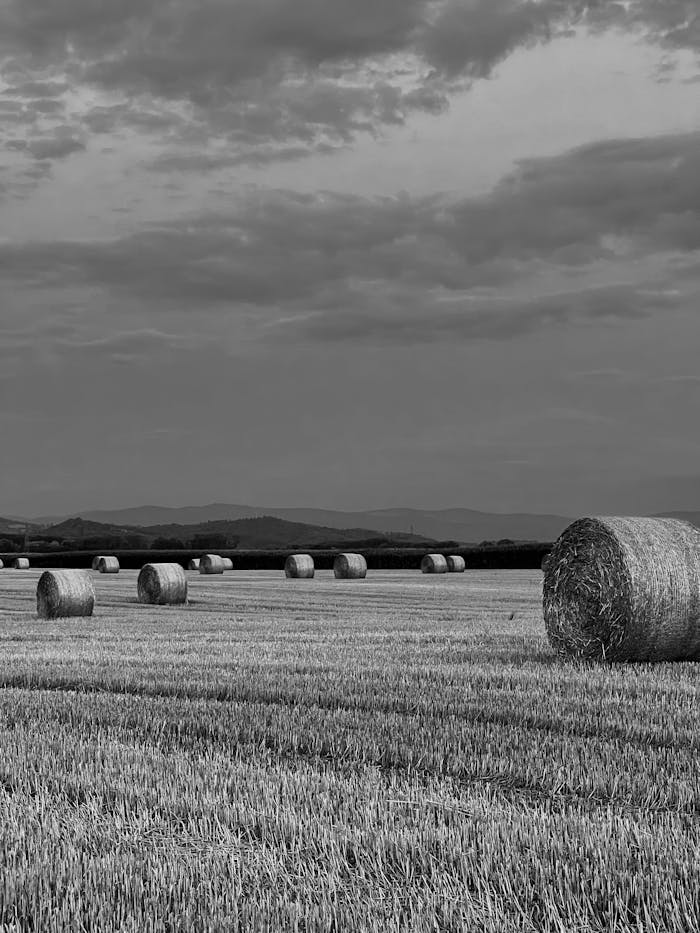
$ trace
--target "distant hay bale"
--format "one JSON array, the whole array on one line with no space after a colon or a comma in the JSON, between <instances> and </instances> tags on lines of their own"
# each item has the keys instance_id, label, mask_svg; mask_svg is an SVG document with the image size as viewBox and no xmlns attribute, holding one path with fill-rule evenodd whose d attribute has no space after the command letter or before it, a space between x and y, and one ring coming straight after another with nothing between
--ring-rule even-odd
<instances>
[{"instance_id":1,"label":"distant hay bale","mask_svg":"<svg viewBox=\"0 0 700 933\"><path fill-rule=\"evenodd\" d=\"M95 594L92 581L87 571L79 570L52 570L43 572L37 584L37 613L40 619L53 619L67 617L83 617L92 616L95 603Z\"/></svg>"},{"instance_id":2,"label":"distant hay bale","mask_svg":"<svg viewBox=\"0 0 700 933\"><path fill-rule=\"evenodd\" d=\"M445 559L447 560L448 572L453 573L461 573L465 572L466 566L465 559L459 555L450 555Z\"/></svg>"},{"instance_id":3,"label":"distant hay bale","mask_svg":"<svg viewBox=\"0 0 700 933\"><path fill-rule=\"evenodd\" d=\"M224 571L228 571L233 569L233 562L231 558L224 557L222 559L224 567Z\"/></svg>"},{"instance_id":4,"label":"distant hay bale","mask_svg":"<svg viewBox=\"0 0 700 933\"><path fill-rule=\"evenodd\" d=\"M98 556L93 561L93 569L101 573L112 574L119 573L120 569L119 559L115 556Z\"/></svg>"},{"instance_id":5,"label":"distant hay bale","mask_svg":"<svg viewBox=\"0 0 700 933\"><path fill-rule=\"evenodd\" d=\"M547 566L549 559L550 554L548 553L543 556L541 562L541 570L546 573Z\"/></svg>"},{"instance_id":6,"label":"distant hay bale","mask_svg":"<svg viewBox=\"0 0 700 933\"><path fill-rule=\"evenodd\" d=\"M177 563L148 563L142 568L139 574L137 585L139 602L144 603L162 605L175 605L187 603L187 579L183 567Z\"/></svg>"},{"instance_id":7,"label":"distant hay bale","mask_svg":"<svg viewBox=\"0 0 700 933\"><path fill-rule=\"evenodd\" d=\"M192 571L199 571L200 567L200 558L191 558L188 564L188 569Z\"/></svg>"},{"instance_id":8,"label":"distant hay bale","mask_svg":"<svg viewBox=\"0 0 700 933\"><path fill-rule=\"evenodd\" d=\"M367 565L364 556L360 554L350 553L345 553L340 555L335 559L333 568L335 577L339 579L361 579L366 577L367 571Z\"/></svg>"},{"instance_id":9,"label":"distant hay bale","mask_svg":"<svg viewBox=\"0 0 700 933\"><path fill-rule=\"evenodd\" d=\"M295 554L288 557L285 563L285 574L287 578L313 578L315 573L315 566L312 556L307 554Z\"/></svg>"},{"instance_id":10,"label":"distant hay bale","mask_svg":"<svg viewBox=\"0 0 700 933\"><path fill-rule=\"evenodd\" d=\"M421 562L421 572L425 574L440 574L448 572L448 564L446 558L440 554L429 554L424 557Z\"/></svg>"},{"instance_id":11,"label":"distant hay bale","mask_svg":"<svg viewBox=\"0 0 700 933\"><path fill-rule=\"evenodd\" d=\"M12 567L17 570L29 569L30 565L29 558L16 558L13 562Z\"/></svg>"},{"instance_id":12,"label":"distant hay bale","mask_svg":"<svg viewBox=\"0 0 700 933\"><path fill-rule=\"evenodd\" d=\"M2 569L4 568L4 564L2 560L0 558L0 569Z\"/></svg>"},{"instance_id":13,"label":"distant hay bale","mask_svg":"<svg viewBox=\"0 0 700 933\"><path fill-rule=\"evenodd\" d=\"M568 526L555 544L544 566L543 597L544 620L550 643L561 656L627 661L700 660L700 530L685 522L669 519L601 517L581 519Z\"/></svg>"},{"instance_id":14,"label":"distant hay bale","mask_svg":"<svg viewBox=\"0 0 700 933\"><path fill-rule=\"evenodd\" d=\"M199 570L200 574L223 574L225 567L223 558L218 555L212 554L206 554L201 557L200 561Z\"/></svg>"}]
</instances>

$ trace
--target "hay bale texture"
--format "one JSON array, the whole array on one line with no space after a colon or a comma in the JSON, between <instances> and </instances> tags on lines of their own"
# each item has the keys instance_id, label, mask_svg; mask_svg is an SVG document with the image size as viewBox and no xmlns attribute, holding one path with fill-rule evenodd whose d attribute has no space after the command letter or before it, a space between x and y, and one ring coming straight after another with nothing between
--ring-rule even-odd
<instances>
[{"instance_id":1,"label":"hay bale texture","mask_svg":"<svg viewBox=\"0 0 700 933\"><path fill-rule=\"evenodd\" d=\"M429 554L424 557L421 562L421 572L425 574L440 574L448 572L448 564L446 558L440 554Z\"/></svg>"},{"instance_id":2,"label":"hay bale texture","mask_svg":"<svg viewBox=\"0 0 700 933\"><path fill-rule=\"evenodd\" d=\"M2 560L0 558L0 569L2 569L4 568L4 564Z\"/></svg>"},{"instance_id":3,"label":"hay bale texture","mask_svg":"<svg viewBox=\"0 0 700 933\"><path fill-rule=\"evenodd\" d=\"M339 579L362 579L366 577L367 571L367 566L366 561L363 555L354 553L345 553L340 555L335 559L333 568L335 577Z\"/></svg>"},{"instance_id":4,"label":"hay bale texture","mask_svg":"<svg viewBox=\"0 0 700 933\"><path fill-rule=\"evenodd\" d=\"M205 574L209 575L214 574L223 574L225 567L223 558L218 555L212 554L205 554L200 559L199 570L200 574Z\"/></svg>"},{"instance_id":5,"label":"hay bale texture","mask_svg":"<svg viewBox=\"0 0 700 933\"><path fill-rule=\"evenodd\" d=\"M92 569L101 573L114 574L119 573L120 569L119 559L115 556L98 556L93 560Z\"/></svg>"},{"instance_id":6,"label":"hay bale texture","mask_svg":"<svg viewBox=\"0 0 700 933\"><path fill-rule=\"evenodd\" d=\"M187 579L183 567L177 563L151 563L145 565L140 571L137 584L139 602L148 604L167 605L175 605L187 603Z\"/></svg>"},{"instance_id":7,"label":"hay bale texture","mask_svg":"<svg viewBox=\"0 0 700 933\"><path fill-rule=\"evenodd\" d=\"M465 573L466 565L464 558L459 555L449 555L446 559L449 573Z\"/></svg>"},{"instance_id":8,"label":"hay bale texture","mask_svg":"<svg viewBox=\"0 0 700 933\"><path fill-rule=\"evenodd\" d=\"M19 570L29 569L30 565L29 559L22 557L14 560L12 565L14 569Z\"/></svg>"},{"instance_id":9,"label":"hay bale texture","mask_svg":"<svg viewBox=\"0 0 700 933\"><path fill-rule=\"evenodd\" d=\"M233 570L233 562L231 558L224 557L222 558L224 569L224 571L228 571Z\"/></svg>"},{"instance_id":10,"label":"hay bale texture","mask_svg":"<svg viewBox=\"0 0 700 933\"><path fill-rule=\"evenodd\" d=\"M80 570L53 570L43 572L37 584L37 613L40 619L51 619L67 617L85 617L92 616L95 603L95 594L93 584L88 572Z\"/></svg>"},{"instance_id":11,"label":"hay bale texture","mask_svg":"<svg viewBox=\"0 0 700 933\"><path fill-rule=\"evenodd\" d=\"M199 571L200 567L200 558L191 558L188 564L188 569L192 571Z\"/></svg>"},{"instance_id":12,"label":"hay bale texture","mask_svg":"<svg viewBox=\"0 0 700 933\"><path fill-rule=\"evenodd\" d=\"M547 634L552 645L561 656L625 661L700 660L700 530L686 522L670 519L600 517L581 519L568 526L557 541L544 566L543 609Z\"/></svg>"},{"instance_id":13,"label":"hay bale texture","mask_svg":"<svg viewBox=\"0 0 700 933\"><path fill-rule=\"evenodd\" d=\"M285 563L285 574L287 578L293 578L297 579L304 578L313 578L315 573L315 566L312 556L307 554L295 554L288 557Z\"/></svg>"}]
</instances>

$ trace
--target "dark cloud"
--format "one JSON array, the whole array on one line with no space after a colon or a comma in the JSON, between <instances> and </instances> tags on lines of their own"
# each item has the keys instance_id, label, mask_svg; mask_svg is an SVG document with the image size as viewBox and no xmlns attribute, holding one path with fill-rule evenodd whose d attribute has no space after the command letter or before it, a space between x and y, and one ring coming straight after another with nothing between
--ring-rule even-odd
<instances>
[{"instance_id":1,"label":"dark cloud","mask_svg":"<svg viewBox=\"0 0 700 933\"><path fill-rule=\"evenodd\" d=\"M6 0L0 6L0 55L11 56L14 73L23 75L7 93L42 100L59 97L69 86L86 83L123 96L115 106L89 109L84 126L98 133L124 126L169 133L182 118L169 109L185 104L191 109L186 120L201 135L215 133L241 149L278 142L281 146L347 142L359 133L403 122L414 109L437 114L446 108L452 90L466 81L488 76L499 62L521 46L544 41L575 26L600 30L614 28L636 31L668 48L700 50L700 32L696 0L630 0L626 2L570 0L239 0L235 4L214 0L125 0L112 4L97 4L92 0Z\"/></svg>"},{"instance_id":2,"label":"dark cloud","mask_svg":"<svg viewBox=\"0 0 700 933\"><path fill-rule=\"evenodd\" d=\"M53 81L27 81L18 85L12 86L4 90L3 95L11 97L44 98L49 98L60 97L69 89L69 85L65 82Z\"/></svg>"},{"instance_id":3,"label":"dark cloud","mask_svg":"<svg viewBox=\"0 0 700 933\"><path fill-rule=\"evenodd\" d=\"M40 161L62 159L74 153L85 149L84 142L69 135L58 134L53 136L32 138L28 140L10 140L6 143L6 147L18 151L26 152L36 159Z\"/></svg>"},{"instance_id":4,"label":"dark cloud","mask_svg":"<svg viewBox=\"0 0 700 933\"><path fill-rule=\"evenodd\" d=\"M142 302L151 308L258 310L261 322L272 330L281 316L299 324L298 332L324 339L423 333L502 337L560 321L627 318L680 305L698 286L693 264L700 249L700 133L643 140L609 140L557 156L526 161L484 197L456 200L440 197L367 198L329 193L313 194L258 190L247 193L230 212L186 217L146 228L129 236L103 241L0 244L0 276L40 288L100 288L129 302ZM593 289L591 281L614 283Z\"/></svg>"}]
</instances>

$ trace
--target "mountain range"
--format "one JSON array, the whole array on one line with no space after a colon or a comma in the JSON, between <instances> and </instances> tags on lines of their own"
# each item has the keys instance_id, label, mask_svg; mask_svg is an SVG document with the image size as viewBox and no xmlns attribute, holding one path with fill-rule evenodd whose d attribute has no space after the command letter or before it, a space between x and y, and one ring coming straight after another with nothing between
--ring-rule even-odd
<instances>
[{"instance_id":1,"label":"mountain range","mask_svg":"<svg viewBox=\"0 0 700 933\"><path fill-rule=\"evenodd\" d=\"M518 541L553 541L571 521L571 517L550 514L492 513L460 508L434 510L392 509L351 512L309 508L273 508L214 503L206 506L168 507L148 505L118 510L88 510L78 514L85 524L81 534L99 533L97 526L90 531L88 523L95 523L103 533L105 524L125 531L137 529L162 536L182 536L184 525L191 534L215 530L211 523L228 524L246 519L280 519L297 527L274 526L270 521L263 527L226 528L229 533L246 532L244 538L257 541L270 540L268 547L292 538L307 541L327 539L331 529L349 533L336 537L343 540L366 538L372 533L401 538L407 544L419 540L451 540L463 543L478 543L485 540L494 541L506 538ZM23 533L24 519L0 519L0 533ZM55 526L66 521L66 517L45 517L29 520L30 531L37 530L36 526ZM700 527L700 511L675 511L660 514L686 520Z\"/></svg>"},{"instance_id":2,"label":"mountain range","mask_svg":"<svg viewBox=\"0 0 700 933\"><path fill-rule=\"evenodd\" d=\"M265 517L271 517L298 524L338 530L353 529L391 535L413 535L423 539L448 540L470 543L499 539L553 541L569 522L570 518L554 515L489 513L462 508L435 510L423 510L403 508L351 512L311 508L280 508L214 503L209 505L174 508L150 505L118 510L91 510L78 513L83 520L122 527L152 528L158 526L187 525ZM33 524L55 525L66 517L34 518Z\"/></svg>"}]
</instances>

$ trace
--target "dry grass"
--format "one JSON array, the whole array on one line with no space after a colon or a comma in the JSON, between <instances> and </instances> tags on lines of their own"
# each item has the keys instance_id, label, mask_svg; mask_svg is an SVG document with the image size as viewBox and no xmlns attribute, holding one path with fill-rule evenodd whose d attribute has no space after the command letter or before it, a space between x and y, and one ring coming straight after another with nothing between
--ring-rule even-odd
<instances>
[{"instance_id":1,"label":"dry grass","mask_svg":"<svg viewBox=\"0 0 700 933\"><path fill-rule=\"evenodd\" d=\"M161 605L179 605L187 602L188 584L185 572L180 564L172 563L152 563L144 565L139 573L137 583L138 600L140 603Z\"/></svg>"},{"instance_id":2,"label":"dry grass","mask_svg":"<svg viewBox=\"0 0 700 933\"><path fill-rule=\"evenodd\" d=\"M543 634L539 572L471 572L442 578L375 571L361 587L322 571L304 587L289 587L282 573L247 573L191 581L189 607L166 609L134 604L135 572L96 578L97 606L92 621L36 622L32 606L37 572L0 578L0 859L0 929L24 917L35 929L172 930L430 931L676 933L696 929L700 842L697 760L700 742L700 685L694 665L594 666L557 662Z\"/></svg>"},{"instance_id":3,"label":"dry grass","mask_svg":"<svg viewBox=\"0 0 700 933\"><path fill-rule=\"evenodd\" d=\"M313 557L307 554L295 554L288 557L285 563L285 576L289 578L302 578L309 579L314 577L315 571L315 567Z\"/></svg>"},{"instance_id":4,"label":"dry grass","mask_svg":"<svg viewBox=\"0 0 700 933\"><path fill-rule=\"evenodd\" d=\"M425 574L440 574L447 573L449 569L447 559L441 554L428 554L421 560L421 572Z\"/></svg>"},{"instance_id":5,"label":"dry grass","mask_svg":"<svg viewBox=\"0 0 700 933\"><path fill-rule=\"evenodd\" d=\"M700 659L700 531L688 523L671 519L633 518L580 519L568 527L557 542L546 563L544 582L544 611L548 634L553 646L560 654L586 658L634 661Z\"/></svg>"},{"instance_id":6,"label":"dry grass","mask_svg":"<svg viewBox=\"0 0 700 933\"><path fill-rule=\"evenodd\" d=\"M95 602L95 593L91 578L86 571L71 569L65 570L49 570L42 573L37 583L36 600L37 614L40 619L53 619L67 617L87 617L93 614Z\"/></svg>"}]
</instances>

